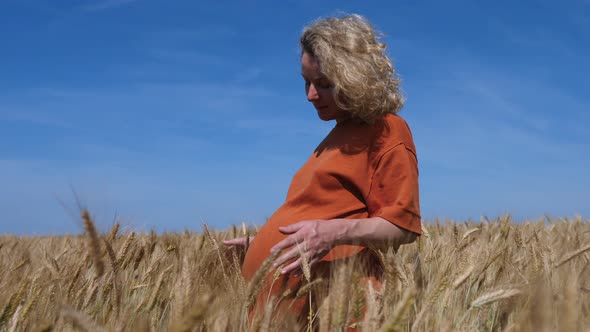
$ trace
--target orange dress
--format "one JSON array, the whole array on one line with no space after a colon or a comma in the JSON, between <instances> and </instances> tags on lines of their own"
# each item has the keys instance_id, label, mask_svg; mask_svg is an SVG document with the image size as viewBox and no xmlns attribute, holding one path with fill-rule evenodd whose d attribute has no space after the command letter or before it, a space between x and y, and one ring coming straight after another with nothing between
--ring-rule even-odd
<instances>
[{"instance_id":1,"label":"orange dress","mask_svg":"<svg viewBox=\"0 0 590 332\"><path fill-rule=\"evenodd\" d=\"M389 114L372 124L364 124L354 120L340 121L319 145L304 165L294 176L284 203L267 221L258 233L247 251L242 269L245 280L251 279L264 260L270 255L270 249L286 237L277 228L306 220L325 220L343 218L356 219L360 218L381 217L400 227L421 234L418 182L418 172L416 152L411 132L406 122L400 116ZM329 266L329 262L356 255L367 248L350 245L335 246L316 266ZM290 280L277 280L261 292L260 300L268 298L270 293L279 296L279 286L296 287L302 277L286 276ZM305 300L299 305L290 305L292 311L302 310Z\"/></svg>"}]
</instances>

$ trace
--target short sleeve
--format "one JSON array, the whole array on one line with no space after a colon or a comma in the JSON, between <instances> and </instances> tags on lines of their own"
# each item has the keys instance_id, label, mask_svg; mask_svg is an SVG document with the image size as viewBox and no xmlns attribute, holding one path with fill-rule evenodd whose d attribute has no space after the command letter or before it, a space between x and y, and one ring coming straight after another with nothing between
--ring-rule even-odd
<instances>
[{"instance_id":1,"label":"short sleeve","mask_svg":"<svg viewBox=\"0 0 590 332\"><path fill-rule=\"evenodd\" d=\"M380 157L377 165L372 177L370 189L366 199L369 217L380 217L389 221L397 226L421 235L421 223L419 203L418 172L417 158L414 152L408 148L405 144L401 143L387 151Z\"/></svg>"}]
</instances>

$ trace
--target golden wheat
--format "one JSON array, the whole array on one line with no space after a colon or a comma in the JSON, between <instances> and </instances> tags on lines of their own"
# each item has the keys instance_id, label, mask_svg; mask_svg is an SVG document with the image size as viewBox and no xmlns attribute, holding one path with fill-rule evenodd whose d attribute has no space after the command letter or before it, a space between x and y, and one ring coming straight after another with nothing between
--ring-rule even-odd
<instances>
[{"instance_id":1,"label":"golden wheat","mask_svg":"<svg viewBox=\"0 0 590 332\"><path fill-rule=\"evenodd\" d=\"M251 281L246 282L241 274L242 256L221 246L217 240L257 233L244 225L216 233L204 227L204 233L189 232L156 234L136 232L116 224L102 235L87 211L82 211L83 235L31 237L0 236L0 331L71 331L76 330L107 331L247 331L342 330L352 325L363 331L423 331L442 330L473 331L561 331L590 329L590 254L590 222L580 217L536 220L516 223L509 216L495 219L483 218L481 222L457 222L437 220L423 225L424 234L418 243L402 246L396 253L392 250L376 252L384 266L383 284L361 283L355 265L345 265L333 270L330 278L312 280L314 266L304 261L302 288L288 296L307 298L313 309L308 317L297 318L279 311L281 297L272 298L252 317L248 310L260 296L264 281L273 279L272 263L277 254L267 260ZM325 297L313 297L317 290L325 293Z\"/></svg>"}]
</instances>

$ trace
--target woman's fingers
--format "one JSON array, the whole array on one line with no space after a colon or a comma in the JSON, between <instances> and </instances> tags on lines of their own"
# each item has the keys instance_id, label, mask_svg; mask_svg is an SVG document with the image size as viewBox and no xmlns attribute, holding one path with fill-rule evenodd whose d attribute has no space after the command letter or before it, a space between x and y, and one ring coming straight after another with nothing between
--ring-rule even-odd
<instances>
[{"instance_id":1,"label":"woman's fingers","mask_svg":"<svg viewBox=\"0 0 590 332\"><path fill-rule=\"evenodd\" d=\"M273 265L276 267L282 265L291 260L295 259L294 261L285 266L281 270L281 274L288 274L294 271L296 272L294 276L299 276L298 271L303 267L303 262L302 255L306 255L310 267L318 262L326 253L318 252L314 254L310 252L303 253L299 248L293 248L288 252L277 259Z\"/></svg>"},{"instance_id":2,"label":"woman's fingers","mask_svg":"<svg viewBox=\"0 0 590 332\"><path fill-rule=\"evenodd\" d=\"M281 269L281 274L288 274L294 271L294 277L297 277L303 274L303 261L302 257L299 257L299 258L290 264ZM320 260L320 256L310 258L308 263L310 267L315 264Z\"/></svg>"},{"instance_id":3,"label":"woman's fingers","mask_svg":"<svg viewBox=\"0 0 590 332\"><path fill-rule=\"evenodd\" d=\"M296 233L296 234L291 235L281 241L275 245L271 248L271 252L280 251L295 245L298 243L302 242L303 239L301 235Z\"/></svg>"},{"instance_id":4,"label":"woman's fingers","mask_svg":"<svg viewBox=\"0 0 590 332\"><path fill-rule=\"evenodd\" d=\"M228 246L239 245L244 245L245 243L245 237L240 237L242 238L237 238L228 240L224 240L223 243L223 244Z\"/></svg>"},{"instance_id":5,"label":"woman's fingers","mask_svg":"<svg viewBox=\"0 0 590 332\"><path fill-rule=\"evenodd\" d=\"M298 259L284 267L283 268L281 271L281 274L288 274L300 268L301 264L301 258L298 258Z\"/></svg>"},{"instance_id":6,"label":"woman's fingers","mask_svg":"<svg viewBox=\"0 0 590 332\"><path fill-rule=\"evenodd\" d=\"M297 223L285 226L281 226L279 227L279 231L284 234L290 234L294 233L298 231L303 227L308 224L308 221L302 221Z\"/></svg>"},{"instance_id":7,"label":"woman's fingers","mask_svg":"<svg viewBox=\"0 0 590 332\"><path fill-rule=\"evenodd\" d=\"M246 246L247 243L252 241L254 238L254 236L251 236L249 240L249 242L247 237L241 237L233 239L223 241L223 244L227 246Z\"/></svg>"},{"instance_id":8,"label":"woman's fingers","mask_svg":"<svg viewBox=\"0 0 590 332\"><path fill-rule=\"evenodd\" d=\"M319 257L315 257L313 258L309 261L309 265L311 266L318 262L320 259Z\"/></svg>"},{"instance_id":9,"label":"woman's fingers","mask_svg":"<svg viewBox=\"0 0 590 332\"><path fill-rule=\"evenodd\" d=\"M276 259L273 265L275 267L277 267L284 264L289 261L295 258L300 256L299 248L295 247L288 251L287 252Z\"/></svg>"}]
</instances>

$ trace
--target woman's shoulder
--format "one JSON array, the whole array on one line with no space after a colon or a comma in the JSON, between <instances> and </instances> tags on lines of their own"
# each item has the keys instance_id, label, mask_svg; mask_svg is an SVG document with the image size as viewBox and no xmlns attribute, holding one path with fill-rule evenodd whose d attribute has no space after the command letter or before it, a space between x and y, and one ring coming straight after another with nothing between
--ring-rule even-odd
<instances>
[{"instance_id":1,"label":"woman's shoulder","mask_svg":"<svg viewBox=\"0 0 590 332\"><path fill-rule=\"evenodd\" d=\"M399 145L403 144L416 155L415 147L409 126L403 118L395 114L387 114L370 123L355 119L339 122L330 134L320 144L314 153L317 153L333 147L339 147L341 151L348 155L356 155L362 152L368 153L370 159L377 159L386 152Z\"/></svg>"},{"instance_id":2,"label":"woman's shoulder","mask_svg":"<svg viewBox=\"0 0 590 332\"><path fill-rule=\"evenodd\" d=\"M384 152L398 145L403 144L415 154L416 150L411 130L406 121L400 116L396 114L388 114L375 123L376 144L376 148L381 151Z\"/></svg>"}]
</instances>

